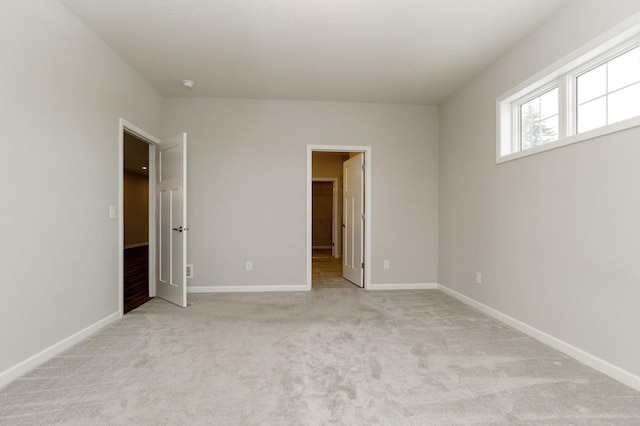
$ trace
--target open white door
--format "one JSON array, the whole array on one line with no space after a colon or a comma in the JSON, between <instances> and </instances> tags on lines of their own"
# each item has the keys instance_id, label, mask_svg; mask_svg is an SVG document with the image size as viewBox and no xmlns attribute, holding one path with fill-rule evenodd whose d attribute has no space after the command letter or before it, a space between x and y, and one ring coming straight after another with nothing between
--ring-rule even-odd
<instances>
[{"instance_id":1,"label":"open white door","mask_svg":"<svg viewBox=\"0 0 640 426\"><path fill-rule=\"evenodd\" d=\"M186 277L187 225L187 198L186 194L187 158L186 152L187 136L185 132L158 145L156 150L157 162L156 174L157 178L157 247L158 251L157 296L182 307L187 307Z\"/></svg>"},{"instance_id":2,"label":"open white door","mask_svg":"<svg viewBox=\"0 0 640 426\"><path fill-rule=\"evenodd\" d=\"M348 280L361 287L364 287L363 242L364 216L364 154L360 153L343 163L343 273L343 277Z\"/></svg>"}]
</instances>

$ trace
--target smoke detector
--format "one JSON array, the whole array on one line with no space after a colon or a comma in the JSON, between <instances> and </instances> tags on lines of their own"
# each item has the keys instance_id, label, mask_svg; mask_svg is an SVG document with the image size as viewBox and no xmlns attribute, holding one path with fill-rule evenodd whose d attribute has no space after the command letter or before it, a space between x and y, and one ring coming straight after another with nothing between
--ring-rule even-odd
<instances>
[{"instance_id":1,"label":"smoke detector","mask_svg":"<svg viewBox=\"0 0 640 426\"><path fill-rule=\"evenodd\" d=\"M194 86L194 82L190 80L184 80L183 79L182 84L185 88L192 89Z\"/></svg>"}]
</instances>

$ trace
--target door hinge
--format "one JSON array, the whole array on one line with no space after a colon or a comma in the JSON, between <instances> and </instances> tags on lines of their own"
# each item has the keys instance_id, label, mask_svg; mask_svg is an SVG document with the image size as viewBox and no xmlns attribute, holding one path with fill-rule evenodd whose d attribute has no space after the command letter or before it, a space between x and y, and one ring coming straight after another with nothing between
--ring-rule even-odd
<instances>
[{"instance_id":1,"label":"door hinge","mask_svg":"<svg viewBox=\"0 0 640 426\"><path fill-rule=\"evenodd\" d=\"M363 162L362 166L362 170L364 173L365 169L365 165Z\"/></svg>"},{"instance_id":2,"label":"door hinge","mask_svg":"<svg viewBox=\"0 0 640 426\"><path fill-rule=\"evenodd\" d=\"M361 265L362 268L364 268L364 262L362 262Z\"/></svg>"},{"instance_id":3,"label":"door hinge","mask_svg":"<svg viewBox=\"0 0 640 426\"><path fill-rule=\"evenodd\" d=\"M365 220L365 213L362 213L361 215L361 219L364 220Z\"/></svg>"}]
</instances>

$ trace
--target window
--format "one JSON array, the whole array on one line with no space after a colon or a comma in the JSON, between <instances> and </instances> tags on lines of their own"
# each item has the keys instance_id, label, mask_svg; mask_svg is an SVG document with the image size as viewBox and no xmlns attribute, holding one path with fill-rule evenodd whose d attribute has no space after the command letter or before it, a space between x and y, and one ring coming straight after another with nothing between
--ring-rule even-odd
<instances>
[{"instance_id":1,"label":"window","mask_svg":"<svg viewBox=\"0 0 640 426\"><path fill-rule=\"evenodd\" d=\"M597 67L579 75L576 79L577 111L577 133L582 133L600 127L640 115L640 48L636 47Z\"/></svg>"},{"instance_id":2,"label":"window","mask_svg":"<svg viewBox=\"0 0 640 426\"><path fill-rule=\"evenodd\" d=\"M600 44L573 60L569 59L564 65L543 72L498 99L497 106L498 123L497 162L506 161L640 125L640 25L637 25L616 38Z\"/></svg>"},{"instance_id":3,"label":"window","mask_svg":"<svg viewBox=\"0 0 640 426\"><path fill-rule=\"evenodd\" d=\"M558 87L551 90L524 103L519 106L520 114L520 150L525 150L554 141L558 140Z\"/></svg>"}]
</instances>

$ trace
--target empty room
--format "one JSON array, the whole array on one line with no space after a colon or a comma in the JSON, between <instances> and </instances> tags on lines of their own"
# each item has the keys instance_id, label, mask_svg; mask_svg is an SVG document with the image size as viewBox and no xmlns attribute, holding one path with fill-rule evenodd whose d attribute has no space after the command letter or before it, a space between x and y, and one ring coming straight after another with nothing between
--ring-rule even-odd
<instances>
[{"instance_id":1,"label":"empty room","mask_svg":"<svg viewBox=\"0 0 640 426\"><path fill-rule=\"evenodd\" d=\"M176 0L154 1L94 0L4 0L0 2L0 116L2 120L0 171L6 185L0 213L2 292L0 299L0 424L424 425L436 424L640 424L640 166L640 2L634 0L452 0L396 1ZM130 154L130 140L139 144L136 156Z\"/></svg>"}]
</instances>

